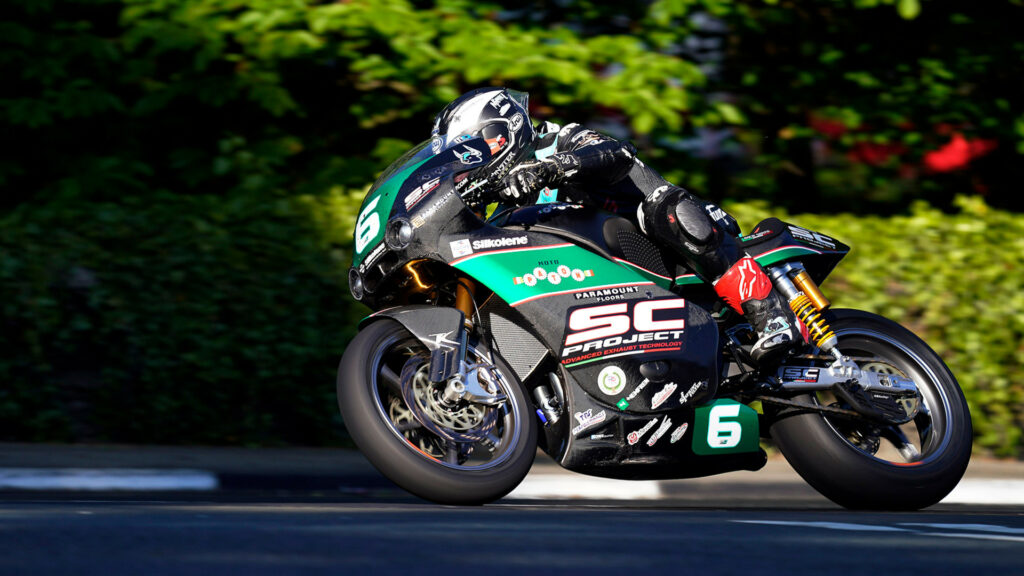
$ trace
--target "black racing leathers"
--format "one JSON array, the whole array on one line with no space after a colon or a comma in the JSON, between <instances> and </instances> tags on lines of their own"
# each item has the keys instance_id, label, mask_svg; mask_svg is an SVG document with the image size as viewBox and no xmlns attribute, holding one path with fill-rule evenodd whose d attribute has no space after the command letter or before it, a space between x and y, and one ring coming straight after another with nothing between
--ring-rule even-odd
<instances>
[{"instance_id":1,"label":"black racing leathers","mask_svg":"<svg viewBox=\"0 0 1024 576\"><path fill-rule=\"evenodd\" d=\"M709 281L717 280L739 257L734 238L739 232L734 219L719 208L672 184L637 158L632 144L620 142L574 123L563 127L547 122L539 130L534 160L520 163L506 176L498 190L502 200L516 204L530 204L539 200L578 203L595 206L627 217L649 235L679 254L691 267Z\"/></svg>"},{"instance_id":2,"label":"black racing leathers","mask_svg":"<svg viewBox=\"0 0 1024 576\"><path fill-rule=\"evenodd\" d=\"M553 130L539 133L536 156L512 168L499 187L498 193L502 200L518 204L535 203L542 190L568 187L578 192L620 182L628 173L634 164L635 148L629 143L622 143L573 123L561 129L549 122L543 126Z\"/></svg>"},{"instance_id":3,"label":"black racing leathers","mask_svg":"<svg viewBox=\"0 0 1024 576\"><path fill-rule=\"evenodd\" d=\"M799 337L796 320L778 293L773 290L770 279L753 258L742 257L736 238L740 231L735 220L720 208L669 182L637 158L632 144L622 143L575 124L562 127L546 122L540 130L534 158L514 166L500 184L498 192L502 199L517 204L533 203L538 200L570 202L596 206L629 218L650 237L673 250L704 280L713 283L719 296L749 320L758 338L749 353L756 363L776 359L793 349Z\"/></svg>"}]
</instances>

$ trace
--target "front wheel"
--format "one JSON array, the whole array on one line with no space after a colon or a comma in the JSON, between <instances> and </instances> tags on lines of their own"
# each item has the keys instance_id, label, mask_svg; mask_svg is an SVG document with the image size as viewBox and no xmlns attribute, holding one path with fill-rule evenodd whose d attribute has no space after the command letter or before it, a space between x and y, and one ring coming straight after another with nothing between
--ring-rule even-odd
<instances>
[{"instance_id":1,"label":"front wheel","mask_svg":"<svg viewBox=\"0 0 1024 576\"><path fill-rule=\"evenodd\" d=\"M912 421L900 426L887 426L815 413L807 413L786 417L782 415L771 425L770 432L780 450L792 466L808 483L825 496L844 507L862 509L915 510L935 504L948 495L961 479L969 461L972 445L972 427L968 407L955 378L938 355L925 343L905 328L881 316L854 310L833 310L826 315L838 339L838 346L844 355L856 358L861 369L895 374L912 379L918 387L922 398L920 411ZM846 407L828 392L798 397L801 401Z\"/></svg>"},{"instance_id":2,"label":"front wheel","mask_svg":"<svg viewBox=\"0 0 1024 576\"><path fill-rule=\"evenodd\" d=\"M398 323L389 319L381 319L360 332L346 350L338 370L337 391L340 410L349 433L368 460L384 475L401 487L418 496L442 504L482 504L501 498L517 486L531 468L537 445L537 425L521 387L510 368L499 358L495 358L491 383L505 399L497 403L481 404L460 400L455 403L445 402L439 389L427 378L430 361L430 351ZM470 345L467 355L467 362L489 364L489 355Z\"/></svg>"}]
</instances>

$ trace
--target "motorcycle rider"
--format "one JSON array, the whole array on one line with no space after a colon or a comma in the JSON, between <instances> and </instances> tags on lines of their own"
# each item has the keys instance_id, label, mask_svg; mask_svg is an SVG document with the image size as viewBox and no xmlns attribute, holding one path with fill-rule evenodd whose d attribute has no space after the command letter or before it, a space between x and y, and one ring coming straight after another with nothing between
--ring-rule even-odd
<instances>
[{"instance_id":1,"label":"motorcycle rider","mask_svg":"<svg viewBox=\"0 0 1024 576\"><path fill-rule=\"evenodd\" d=\"M456 185L463 197L482 203L498 200L517 205L559 201L590 205L623 215L638 225L647 236L671 249L703 279L712 283L718 296L737 312L745 316L758 335L750 353L755 362L768 362L793 349L800 336L794 315L757 261L741 252L736 237L740 231L735 219L718 207L669 182L637 158L632 143L618 141L574 123L561 126L546 121L536 130L528 114L526 93L491 87L470 91L449 104L436 116L431 141L435 152L463 137L484 137L493 155L488 163L465 174Z\"/></svg>"}]
</instances>

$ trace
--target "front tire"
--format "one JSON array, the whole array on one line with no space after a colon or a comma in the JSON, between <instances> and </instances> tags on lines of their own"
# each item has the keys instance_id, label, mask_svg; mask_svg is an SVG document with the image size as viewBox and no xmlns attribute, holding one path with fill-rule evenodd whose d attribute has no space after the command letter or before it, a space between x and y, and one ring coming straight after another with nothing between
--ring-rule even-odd
<instances>
[{"instance_id":1,"label":"front tire","mask_svg":"<svg viewBox=\"0 0 1024 576\"><path fill-rule=\"evenodd\" d=\"M443 504L478 505L499 499L517 486L531 467L537 447L537 425L522 389L513 372L500 358L495 357L497 387L508 399L497 407L463 402L455 410L439 407L423 374L429 364L429 351L396 321L383 318L360 332L347 348L339 366L337 384L339 407L349 433L368 460L383 474L402 488L422 498ZM481 350L471 347L466 361L478 362L490 359ZM418 405L410 408L408 398Z\"/></svg>"},{"instance_id":2,"label":"front tire","mask_svg":"<svg viewBox=\"0 0 1024 576\"><path fill-rule=\"evenodd\" d=\"M938 355L925 343L908 330L881 316L854 310L833 310L826 315L839 340L838 347L848 357L874 357L881 370L895 370L914 380L922 395L922 409L913 421L902 427L884 427L811 413L779 418L770 427L771 436L794 469L812 486L826 497L849 509L915 510L933 505L949 494L962 478L971 454L973 432L968 407L955 378ZM824 392L798 397L800 401L828 404L831 399Z\"/></svg>"}]
</instances>

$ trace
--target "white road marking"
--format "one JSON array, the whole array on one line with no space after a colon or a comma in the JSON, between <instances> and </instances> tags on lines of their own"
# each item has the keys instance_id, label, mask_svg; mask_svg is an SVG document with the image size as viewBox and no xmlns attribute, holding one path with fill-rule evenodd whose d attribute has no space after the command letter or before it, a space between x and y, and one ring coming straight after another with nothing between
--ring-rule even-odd
<instances>
[{"instance_id":1,"label":"white road marking","mask_svg":"<svg viewBox=\"0 0 1024 576\"><path fill-rule=\"evenodd\" d=\"M913 532L912 530L887 526L883 526L859 524L830 522L813 522L779 521L743 520L733 520L733 522L741 523L771 525L788 526L797 526L849 531L901 532Z\"/></svg>"},{"instance_id":2,"label":"white road marking","mask_svg":"<svg viewBox=\"0 0 1024 576\"><path fill-rule=\"evenodd\" d=\"M977 480L963 480L941 503L986 504L1017 505L1024 504L1024 480L975 479Z\"/></svg>"},{"instance_id":3,"label":"white road marking","mask_svg":"<svg viewBox=\"0 0 1024 576\"><path fill-rule=\"evenodd\" d=\"M921 533L922 535L958 538L963 538L1000 541L1020 542L1024 543L1024 537L1014 536L1008 536L989 534L952 533Z\"/></svg>"},{"instance_id":4,"label":"white road marking","mask_svg":"<svg viewBox=\"0 0 1024 576\"><path fill-rule=\"evenodd\" d=\"M941 529L958 530L969 530L977 532L987 532L1007 534L1020 534L1024 535L1024 528L1011 528L997 525L979 524L960 524L938 523L901 523L900 526L916 526Z\"/></svg>"},{"instance_id":5,"label":"white road marking","mask_svg":"<svg viewBox=\"0 0 1024 576\"><path fill-rule=\"evenodd\" d=\"M885 532L904 532L909 535L932 536L1013 542L1019 542L1024 543L1024 536L1014 536L1005 534L1024 534L1024 529L1012 528L995 525L975 524L906 523L902 523L901 526L915 526L956 530L972 530L988 533L952 532L924 532L911 529L888 526L827 522L772 521L768 520L731 520L731 522L738 523L816 528L846 531Z\"/></svg>"},{"instance_id":6,"label":"white road marking","mask_svg":"<svg viewBox=\"0 0 1024 576\"><path fill-rule=\"evenodd\" d=\"M576 475L535 474L527 476L522 483L505 498L510 499L584 499L649 500L662 498L660 483L656 481L638 481L618 480Z\"/></svg>"},{"instance_id":7,"label":"white road marking","mask_svg":"<svg viewBox=\"0 0 1024 576\"><path fill-rule=\"evenodd\" d=\"M49 469L17 468L13 469L0 469L0 488L7 489L42 490L117 490L140 491L177 490L202 491L218 489L219 482L215 474L199 470L119 469L77 469L73 468Z\"/></svg>"}]
</instances>

